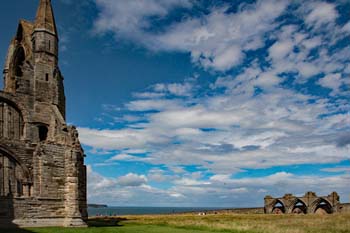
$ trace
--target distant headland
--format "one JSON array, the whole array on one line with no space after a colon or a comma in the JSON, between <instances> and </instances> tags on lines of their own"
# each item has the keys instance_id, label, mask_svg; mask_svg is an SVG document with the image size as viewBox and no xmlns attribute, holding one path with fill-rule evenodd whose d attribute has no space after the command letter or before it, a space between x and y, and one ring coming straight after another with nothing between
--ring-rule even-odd
<instances>
[{"instance_id":1,"label":"distant headland","mask_svg":"<svg viewBox=\"0 0 350 233\"><path fill-rule=\"evenodd\" d=\"M108 208L108 205L102 204L88 204L88 206L87 204L88 208Z\"/></svg>"}]
</instances>

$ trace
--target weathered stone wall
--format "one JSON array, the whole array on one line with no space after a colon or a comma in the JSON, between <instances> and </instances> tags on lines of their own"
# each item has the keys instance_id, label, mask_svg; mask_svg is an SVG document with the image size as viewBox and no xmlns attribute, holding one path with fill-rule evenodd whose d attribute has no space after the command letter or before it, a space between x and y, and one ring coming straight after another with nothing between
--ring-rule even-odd
<instances>
[{"instance_id":1,"label":"weathered stone wall","mask_svg":"<svg viewBox=\"0 0 350 233\"><path fill-rule=\"evenodd\" d=\"M344 203L340 205L340 211L338 212L343 213L350 213L350 203Z\"/></svg>"},{"instance_id":2,"label":"weathered stone wall","mask_svg":"<svg viewBox=\"0 0 350 233\"><path fill-rule=\"evenodd\" d=\"M291 194L287 194L280 198L274 198L270 196L266 196L264 200L265 202L265 213L270 214L274 213L277 214L301 214L314 213L327 214L336 213L340 211L340 206L341 204L339 200L339 195L335 192L334 192L327 196L323 196L319 197L313 192L308 192L302 197L296 197Z\"/></svg>"},{"instance_id":3,"label":"weathered stone wall","mask_svg":"<svg viewBox=\"0 0 350 233\"><path fill-rule=\"evenodd\" d=\"M65 120L65 101L63 79L58 67L58 37L50 1L41 0L35 22L20 21L17 32L9 47L4 70L4 92L0 92L0 226L58 226L85 226L83 220L87 217L86 198L86 168L84 164L84 152L79 142L77 130L73 127L67 127Z\"/></svg>"}]
</instances>

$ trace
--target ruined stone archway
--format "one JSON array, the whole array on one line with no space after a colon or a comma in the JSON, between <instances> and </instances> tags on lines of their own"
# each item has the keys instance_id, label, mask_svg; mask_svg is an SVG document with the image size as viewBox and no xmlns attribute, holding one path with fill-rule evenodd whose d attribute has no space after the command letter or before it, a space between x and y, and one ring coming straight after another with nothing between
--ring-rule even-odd
<instances>
[{"instance_id":1,"label":"ruined stone archway","mask_svg":"<svg viewBox=\"0 0 350 233\"><path fill-rule=\"evenodd\" d=\"M295 214L307 214L308 210L307 206L301 199L297 198L296 199L292 204L290 209L290 213Z\"/></svg>"},{"instance_id":2,"label":"ruined stone archway","mask_svg":"<svg viewBox=\"0 0 350 233\"><path fill-rule=\"evenodd\" d=\"M30 176L28 170L17 158L9 153L5 149L0 148L0 198L10 197L15 197L30 196Z\"/></svg>"},{"instance_id":3,"label":"ruined stone archway","mask_svg":"<svg viewBox=\"0 0 350 233\"><path fill-rule=\"evenodd\" d=\"M12 221L14 218L15 209L14 204L15 199L18 198L28 197L31 195L30 192L31 185L32 185L28 169L21 163L17 157L1 146L0 149L0 224L7 226L13 226Z\"/></svg>"},{"instance_id":4,"label":"ruined stone archway","mask_svg":"<svg viewBox=\"0 0 350 233\"><path fill-rule=\"evenodd\" d=\"M12 71L14 75L14 76L21 77L23 76L22 66L24 65L25 57L25 51L23 47L21 46L19 46L16 50L14 54L13 60L13 64Z\"/></svg>"},{"instance_id":5,"label":"ruined stone archway","mask_svg":"<svg viewBox=\"0 0 350 233\"><path fill-rule=\"evenodd\" d=\"M317 196L315 192L306 192L304 196L298 197L291 194L286 194L282 197L278 198L275 198L269 195L265 196L264 201L265 213L270 214L274 213L274 207L279 207L282 213L282 206L275 206L277 202L281 202L285 208L284 213L291 214L305 214L312 213L329 214L337 212L340 210L339 196L336 192L332 192L332 193L326 196Z\"/></svg>"},{"instance_id":6,"label":"ruined stone archway","mask_svg":"<svg viewBox=\"0 0 350 233\"><path fill-rule=\"evenodd\" d=\"M320 215L331 214L333 213L333 209L331 203L329 203L329 201L323 198L319 198L313 203L311 209L311 213L320 214Z\"/></svg>"},{"instance_id":7,"label":"ruined stone archway","mask_svg":"<svg viewBox=\"0 0 350 233\"><path fill-rule=\"evenodd\" d=\"M4 99L0 97L0 138L4 138L14 140L18 140L22 139L24 132L24 122L22 114L20 110L11 102L6 99Z\"/></svg>"},{"instance_id":8,"label":"ruined stone archway","mask_svg":"<svg viewBox=\"0 0 350 233\"><path fill-rule=\"evenodd\" d=\"M276 214L282 214L286 213L286 207L284 203L280 200L277 200L273 203L272 204L270 208L272 209L271 212L271 213Z\"/></svg>"}]
</instances>

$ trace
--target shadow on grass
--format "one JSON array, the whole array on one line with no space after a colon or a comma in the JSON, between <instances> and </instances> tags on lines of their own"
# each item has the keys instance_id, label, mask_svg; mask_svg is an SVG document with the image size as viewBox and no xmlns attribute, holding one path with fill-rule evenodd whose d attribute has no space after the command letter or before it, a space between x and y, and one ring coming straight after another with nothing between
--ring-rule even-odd
<instances>
[{"instance_id":1,"label":"shadow on grass","mask_svg":"<svg viewBox=\"0 0 350 233\"><path fill-rule=\"evenodd\" d=\"M125 226L120 223L127 221L129 219L125 218L118 217L112 218L104 217L102 218L93 218L88 220L87 222L89 227L120 227Z\"/></svg>"},{"instance_id":2,"label":"shadow on grass","mask_svg":"<svg viewBox=\"0 0 350 233\"><path fill-rule=\"evenodd\" d=\"M19 228L19 226L14 223L13 224L14 216L14 212L13 195L11 194L6 195L8 196L0 197L0 233L32 233L31 231L24 229Z\"/></svg>"},{"instance_id":3,"label":"shadow on grass","mask_svg":"<svg viewBox=\"0 0 350 233\"><path fill-rule=\"evenodd\" d=\"M25 229L17 228L5 229L7 228L0 228L0 232L3 233L32 233L34 232Z\"/></svg>"}]
</instances>

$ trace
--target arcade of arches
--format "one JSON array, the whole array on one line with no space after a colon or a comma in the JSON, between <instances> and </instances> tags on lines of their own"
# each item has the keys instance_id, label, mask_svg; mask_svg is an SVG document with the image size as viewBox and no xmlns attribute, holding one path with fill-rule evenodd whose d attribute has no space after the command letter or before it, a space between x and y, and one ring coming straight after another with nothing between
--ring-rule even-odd
<instances>
[{"instance_id":1,"label":"arcade of arches","mask_svg":"<svg viewBox=\"0 0 350 233\"><path fill-rule=\"evenodd\" d=\"M339 212L340 206L339 195L335 192L331 193L330 195L326 196L319 197L313 192L308 192L302 197L296 197L291 194L287 194L280 198L274 198L270 196L266 196L264 200L265 201L265 205L264 209L266 214L307 214L311 213L322 214L330 214L334 213Z\"/></svg>"}]
</instances>

